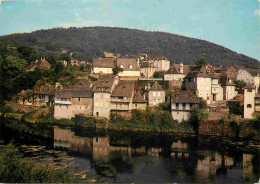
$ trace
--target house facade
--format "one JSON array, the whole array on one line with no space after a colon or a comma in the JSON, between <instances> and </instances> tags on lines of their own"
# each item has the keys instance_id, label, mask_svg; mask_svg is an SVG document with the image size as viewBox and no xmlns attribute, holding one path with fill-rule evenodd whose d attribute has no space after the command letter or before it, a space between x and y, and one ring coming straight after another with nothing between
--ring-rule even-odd
<instances>
[{"instance_id":1,"label":"house facade","mask_svg":"<svg viewBox=\"0 0 260 184\"><path fill-rule=\"evenodd\" d=\"M173 81L171 80L178 81L183 81L186 76L187 76L190 71L190 66L188 65L184 65L183 62L178 63L180 64L173 64L169 70L164 74L164 80L167 81Z\"/></svg>"},{"instance_id":2,"label":"house facade","mask_svg":"<svg viewBox=\"0 0 260 184\"><path fill-rule=\"evenodd\" d=\"M142 62L140 65L141 71L141 73L144 77L151 78L153 77L155 71L156 71L154 66L153 63L151 63L147 61L146 62Z\"/></svg>"},{"instance_id":3,"label":"house facade","mask_svg":"<svg viewBox=\"0 0 260 184\"><path fill-rule=\"evenodd\" d=\"M241 80L247 83L248 84L253 84L254 87L256 92L257 93L259 89L260 81L260 69L248 68L243 68L239 70L238 71L237 80Z\"/></svg>"},{"instance_id":4,"label":"house facade","mask_svg":"<svg viewBox=\"0 0 260 184\"><path fill-rule=\"evenodd\" d=\"M148 90L147 95L148 100L148 104L150 107L157 106L161 103L164 103L165 101L165 92L163 88L156 82L155 82L152 87Z\"/></svg>"},{"instance_id":5,"label":"house facade","mask_svg":"<svg viewBox=\"0 0 260 184\"><path fill-rule=\"evenodd\" d=\"M92 114L93 101L92 98L93 91L92 87L87 89L60 89L56 91L55 95L54 114L54 118L59 119L70 119L76 115L91 116Z\"/></svg>"},{"instance_id":6,"label":"house facade","mask_svg":"<svg viewBox=\"0 0 260 184\"><path fill-rule=\"evenodd\" d=\"M132 80L133 78L137 80L141 75L141 71L139 65L137 63L136 59L122 58L117 58L116 61L116 66L123 69L123 71L118 73L118 76L124 80L125 79L128 77L131 77Z\"/></svg>"},{"instance_id":7,"label":"house facade","mask_svg":"<svg viewBox=\"0 0 260 184\"><path fill-rule=\"evenodd\" d=\"M114 88L118 83L119 82L119 78L118 76L110 75L100 75L98 80L95 86L93 100L93 116L100 117L110 118L111 104L111 95Z\"/></svg>"},{"instance_id":8,"label":"house facade","mask_svg":"<svg viewBox=\"0 0 260 184\"><path fill-rule=\"evenodd\" d=\"M119 81L119 82L115 87L112 92L111 97L111 112L124 112L126 113L132 110L132 105L134 93L134 81Z\"/></svg>"},{"instance_id":9,"label":"house facade","mask_svg":"<svg viewBox=\"0 0 260 184\"><path fill-rule=\"evenodd\" d=\"M141 110L145 110L147 107L147 102L140 93L141 92L135 92L134 94L132 106L132 109Z\"/></svg>"},{"instance_id":10,"label":"house facade","mask_svg":"<svg viewBox=\"0 0 260 184\"><path fill-rule=\"evenodd\" d=\"M253 118L253 114L255 111L255 95L256 95L254 86L250 85L249 84L246 88L245 86L244 93L244 118L248 119L252 119Z\"/></svg>"},{"instance_id":11,"label":"house facade","mask_svg":"<svg viewBox=\"0 0 260 184\"><path fill-rule=\"evenodd\" d=\"M192 91L190 91L176 90L171 96L171 113L174 120L178 120L178 122L185 121L186 121L189 119L191 111L195 108L199 102L199 97L195 95L196 94Z\"/></svg>"},{"instance_id":12,"label":"house facade","mask_svg":"<svg viewBox=\"0 0 260 184\"><path fill-rule=\"evenodd\" d=\"M96 74L102 73L105 74L113 74L113 69L115 66L115 59L113 58L93 58L92 63L92 72Z\"/></svg>"},{"instance_id":13,"label":"house facade","mask_svg":"<svg viewBox=\"0 0 260 184\"><path fill-rule=\"evenodd\" d=\"M36 106L44 106L53 105L54 101L54 97L56 89L55 85L43 85L45 86L40 86L35 88L34 92L35 98L34 102Z\"/></svg>"}]
</instances>

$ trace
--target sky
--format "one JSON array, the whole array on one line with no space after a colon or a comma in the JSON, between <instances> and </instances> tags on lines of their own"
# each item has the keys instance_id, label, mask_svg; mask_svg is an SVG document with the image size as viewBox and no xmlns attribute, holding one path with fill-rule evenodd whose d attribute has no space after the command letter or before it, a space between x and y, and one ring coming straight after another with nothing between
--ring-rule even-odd
<instances>
[{"instance_id":1,"label":"sky","mask_svg":"<svg viewBox=\"0 0 260 184\"><path fill-rule=\"evenodd\" d=\"M149 31L159 31L172 33L205 40L221 45L235 51L260 60L260 0L0 0L0 35L15 33L29 32L41 29L47 29L55 27L78 27L99 26L122 27L138 29Z\"/></svg>"}]
</instances>

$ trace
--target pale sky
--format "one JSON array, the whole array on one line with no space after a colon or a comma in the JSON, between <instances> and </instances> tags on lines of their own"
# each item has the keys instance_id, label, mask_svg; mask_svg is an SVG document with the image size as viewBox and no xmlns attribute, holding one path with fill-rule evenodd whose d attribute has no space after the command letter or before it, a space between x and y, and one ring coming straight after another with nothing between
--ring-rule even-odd
<instances>
[{"instance_id":1,"label":"pale sky","mask_svg":"<svg viewBox=\"0 0 260 184\"><path fill-rule=\"evenodd\" d=\"M236 51L260 60L260 1L256 0L4 0L0 1L0 35L4 35L14 33L30 32L40 29L47 29L55 27L75 27L104 26L134 28L150 31L162 31L210 41Z\"/></svg>"}]
</instances>

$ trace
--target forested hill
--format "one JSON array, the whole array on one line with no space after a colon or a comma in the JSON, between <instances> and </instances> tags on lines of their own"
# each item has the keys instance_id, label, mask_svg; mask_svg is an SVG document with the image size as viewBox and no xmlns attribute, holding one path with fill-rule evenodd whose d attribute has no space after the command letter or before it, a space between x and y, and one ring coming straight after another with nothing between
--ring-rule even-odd
<instances>
[{"instance_id":1,"label":"forested hill","mask_svg":"<svg viewBox=\"0 0 260 184\"><path fill-rule=\"evenodd\" d=\"M0 37L0 45L6 44L8 46L17 46L26 44L27 45L38 48L42 48L53 51L60 51L64 50L69 51L78 51L82 57L83 54L90 60L94 57L102 57L104 51L125 54L138 54L142 52L158 53L167 57L172 63L182 61L186 64L193 64L196 59L203 58L207 59L211 64L218 65L223 65L232 64L243 65L249 67L259 67L259 61L253 58L235 52L222 46L206 41L182 36L174 34L159 32L152 32L123 28L97 27L87 27L83 28L58 28L46 30L41 30L30 33L16 34L8 35Z\"/></svg>"}]
</instances>

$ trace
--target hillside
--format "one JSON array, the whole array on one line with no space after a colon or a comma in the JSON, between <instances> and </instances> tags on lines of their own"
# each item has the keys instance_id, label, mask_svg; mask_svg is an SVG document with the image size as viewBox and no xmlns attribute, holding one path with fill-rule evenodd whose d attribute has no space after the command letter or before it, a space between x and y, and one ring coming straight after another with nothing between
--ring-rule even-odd
<instances>
[{"instance_id":1,"label":"hillside","mask_svg":"<svg viewBox=\"0 0 260 184\"><path fill-rule=\"evenodd\" d=\"M235 52L229 49L207 41L186 37L174 34L159 32L150 32L138 30L123 28L97 27L87 27L83 28L70 28L66 29L62 28L58 28L46 30L41 30L30 33L26 33L1 36L0 39L0 45L17 46L26 44L36 48L41 48L53 51L78 51L81 56L87 56L88 60L90 60L94 57L104 57L104 51L125 54L138 54L141 52L147 52L158 53L167 57L172 63L182 61L186 64L192 64L197 58L206 58L211 64L218 65L223 65L232 64L243 65L249 67L253 67L260 66L259 61L253 58Z\"/></svg>"}]
</instances>

